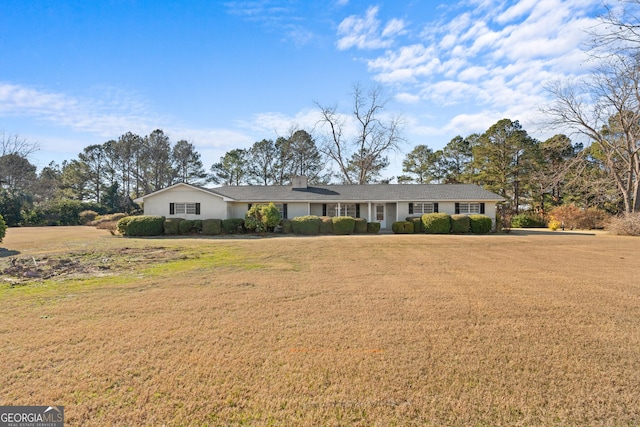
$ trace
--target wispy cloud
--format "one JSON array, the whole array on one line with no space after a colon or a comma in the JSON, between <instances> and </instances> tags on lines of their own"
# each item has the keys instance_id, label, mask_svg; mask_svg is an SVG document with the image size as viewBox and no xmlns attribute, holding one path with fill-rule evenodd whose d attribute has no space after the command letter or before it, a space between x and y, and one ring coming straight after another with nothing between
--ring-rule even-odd
<instances>
[{"instance_id":1,"label":"wispy cloud","mask_svg":"<svg viewBox=\"0 0 640 427\"><path fill-rule=\"evenodd\" d=\"M133 95L118 90L102 88L95 96L87 95L80 97L14 84L0 83L0 117L28 117L38 120L44 127L51 126L62 130L69 129L89 136L88 140L94 140L98 143L117 138L124 133L129 132L145 135L157 128L163 129L173 140L184 139L191 141L200 149L224 151L235 147L249 146L253 141L250 130L240 123L239 129L227 128L191 128L172 118L162 117L154 112ZM43 149L53 152L77 153L83 148L82 141L69 139L65 140L50 134L45 136L35 135Z\"/></svg>"},{"instance_id":2,"label":"wispy cloud","mask_svg":"<svg viewBox=\"0 0 640 427\"><path fill-rule=\"evenodd\" d=\"M228 1L224 3L227 13L237 16L245 20L257 23L272 31L280 32L287 35L283 40L290 41L301 48L315 38L315 34L305 25L305 19L292 1L282 0L257 0L255 1Z\"/></svg>"},{"instance_id":3,"label":"wispy cloud","mask_svg":"<svg viewBox=\"0 0 640 427\"><path fill-rule=\"evenodd\" d=\"M387 48L392 46L394 41L394 37L404 32L405 24L403 20L399 19L392 19L384 25L377 17L379 9L377 6L371 6L367 11L364 17L360 17L356 15L352 15L344 19L338 27L338 37L337 46L339 50L345 50L354 47L361 49L374 49Z\"/></svg>"},{"instance_id":4,"label":"wispy cloud","mask_svg":"<svg viewBox=\"0 0 640 427\"><path fill-rule=\"evenodd\" d=\"M153 122L159 121L159 117L155 116L143 107L141 103L133 97L115 90L102 88L99 98L83 98L70 96L66 94L53 92L15 84L0 83L0 116L23 116L35 118L41 121L76 130L98 134L104 136L112 136L116 133L125 130L137 131L151 126Z\"/></svg>"}]
</instances>

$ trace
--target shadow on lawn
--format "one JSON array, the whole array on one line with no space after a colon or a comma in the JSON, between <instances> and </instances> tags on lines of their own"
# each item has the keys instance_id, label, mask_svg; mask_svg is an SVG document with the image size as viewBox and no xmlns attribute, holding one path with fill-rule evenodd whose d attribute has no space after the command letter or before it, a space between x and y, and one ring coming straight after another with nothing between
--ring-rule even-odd
<instances>
[{"instance_id":1,"label":"shadow on lawn","mask_svg":"<svg viewBox=\"0 0 640 427\"><path fill-rule=\"evenodd\" d=\"M547 229L537 229L527 228L513 229L512 227L509 234L520 236L565 236L569 235L594 236L605 232L601 230L593 231L595 230L558 230L554 231Z\"/></svg>"},{"instance_id":2,"label":"shadow on lawn","mask_svg":"<svg viewBox=\"0 0 640 427\"><path fill-rule=\"evenodd\" d=\"M0 258L8 257L13 256L21 254L20 253L19 251L11 250L5 249L7 248L1 248L0 246Z\"/></svg>"}]
</instances>

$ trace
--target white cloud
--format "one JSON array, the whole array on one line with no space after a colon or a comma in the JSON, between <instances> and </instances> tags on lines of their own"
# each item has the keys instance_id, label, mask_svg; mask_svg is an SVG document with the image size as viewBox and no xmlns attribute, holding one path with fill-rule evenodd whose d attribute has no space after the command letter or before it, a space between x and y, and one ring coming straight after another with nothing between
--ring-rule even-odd
<instances>
[{"instance_id":1,"label":"white cloud","mask_svg":"<svg viewBox=\"0 0 640 427\"><path fill-rule=\"evenodd\" d=\"M521 116L512 118L525 123L528 117L536 117L539 106L547 99L542 84L549 80L586 72L587 57L581 49L588 36L586 30L595 26L595 11L600 5L600 0L520 0L505 2L468 0L464 9L454 7L446 8L446 18L422 23L424 30L409 28L404 22L401 31L403 35L420 34L420 40L395 37L393 45L379 36L380 23L376 19L378 8L370 8L365 18L352 17L344 22L343 33L339 31L340 49L373 47L386 47L383 54L374 54L366 59L369 70L377 81L394 86L397 92L395 99L400 103L418 105L421 101L443 107L459 107L465 111L441 125L445 131L472 129L478 132L478 124L484 130L494 122L511 114ZM353 37L349 43L345 38L347 33ZM433 132L434 124L428 127ZM481 111L474 114L470 110Z\"/></svg>"},{"instance_id":2,"label":"white cloud","mask_svg":"<svg viewBox=\"0 0 640 427\"><path fill-rule=\"evenodd\" d=\"M23 116L32 117L41 121L76 130L98 134L104 136L112 136L124 130L136 131L150 127L152 123L158 121L158 117L143 109L140 102L134 97L124 93L106 89L102 89L102 101L97 102L93 99L73 97L65 94L57 93L14 84L0 83L0 115L9 116Z\"/></svg>"},{"instance_id":3,"label":"white cloud","mask_svg":"<svg viewBox=\"0 0 640 427\"><path fill-rule=\"evenodd\" d=\"M419 102L421 98L418 95L404 92L403 93L396 94L395 99L399 102L407 104L414 104Z\"/></svg>"},{"instance_id":4,"label":"white cloud","mask_svg":"<svg viewBox=\"0 0 640 427\"><path fill-rule=\"evenodd\" d=\"M371 6L367 11L364 17L352 15L344 19L338 26L338 37L337 46L339 50L346 50L353 47L360 49L377 49L390 47L394 41L393 37L403 32L405 25L404 21L397 19L390 20L380 32L381 23L377 17L379 9L377 6Z\"/></svg>"}]
</instances>

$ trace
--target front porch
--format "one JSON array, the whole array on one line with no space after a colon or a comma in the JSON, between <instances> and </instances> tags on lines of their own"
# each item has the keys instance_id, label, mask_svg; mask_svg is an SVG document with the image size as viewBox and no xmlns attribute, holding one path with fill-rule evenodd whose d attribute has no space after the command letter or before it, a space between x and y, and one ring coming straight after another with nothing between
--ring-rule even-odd
<instances>
[{"instance_id":1,"label":"front porch","mask_svg":"<svg viewBox=\"0 0 640 427\"><path fill-rule=\"evenodd\" d=\"M362 202L338 202L331 203L310 203L309 208L309 214L312 215L333 217L338 216L349 216L363 218L370 222L379 222L381 225L381 229L390 229L393 222L398 221L398 210L396 202L372 202L368 201Z\"/></svg>"}]
</instances>

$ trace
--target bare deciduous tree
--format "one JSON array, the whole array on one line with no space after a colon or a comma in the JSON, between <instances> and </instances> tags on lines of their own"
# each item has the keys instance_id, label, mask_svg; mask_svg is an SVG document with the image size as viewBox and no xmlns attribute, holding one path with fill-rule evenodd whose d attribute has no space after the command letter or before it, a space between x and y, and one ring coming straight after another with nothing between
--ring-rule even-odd
<instances>
[{"instance_id":1,"label":"bare deciduous tree","mask_svg":"<svg viewBox=\"0 0 640 427\"><path fill-rule=\"evenodd\" d=\"M322 147L323 153L335 162L339 170L339 175L344 182L350 184L365 184L373 181L388 164L388 153L395 151L399 148L399 143L403 140L401 135L402 121L401 117L392 117L385 121L381 117L388 100L383 95L379 86L366 91L359 85L354 85L353 92L353 111L351 116L338 112L337 107L327 107L316 103L320 111L321 117L319 123L325 130L325 141Z\"/></svg>"},{"instance_id":2,"label":"bare deciduous tree","mask_svg":"<svg viewBox=\"0 0 640 427\"><path fill-rule=\"evenodd\" d=\"M586 78L578 81L556 82L546 87L554 97L553 102L543 110L550 116L552 125L566 127L585 136L592 142L591 153L596 153L608 175L615 183L623 199L626 212L640 212L640 64L638 56L620 56L616 55L603 62L602 66Z\"/></svg>"},{"instance_id":3,"label":"bare deciduous tree","mask_svg":"<svg viewBox=\"0 0 640 427\"><path fill-rule=\"evenodd\" d=\"M26 138L21 137L17 134L7 135L4 131L0 131L0 157L5 155L14 154L24 158L28 159L30 155L39 150L39 146L37 143L28 141Z\"/></svg>"}]
</instances>

